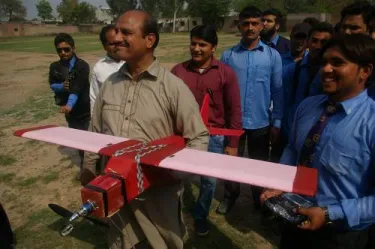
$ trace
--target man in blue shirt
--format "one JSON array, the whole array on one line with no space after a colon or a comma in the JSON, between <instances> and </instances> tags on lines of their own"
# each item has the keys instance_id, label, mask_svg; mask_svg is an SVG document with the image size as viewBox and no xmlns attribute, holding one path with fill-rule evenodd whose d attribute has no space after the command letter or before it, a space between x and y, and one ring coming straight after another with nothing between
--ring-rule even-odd
<instances>
[{"instance_id":1,"label":"man in blue shirt","mask_svg":"<svg viewBox=\"0 0 375 249\"><path fill-rule=\"evenodd\" d=\"M270 142L277 143L279 138L282 113L283 100L282 85L282 64L280 55L276 50L267 46L259 39L259 35L263 27L261 10L253 6L250 6L241 11L239 15L239 30L242 36L241 42L237 45L225 51L222 56L221 60L235 71L237 76L240 88L242 119L245 132L240 141L238 150L240 156L244 156L245 144L247 141L248 154L250 158L261 160L268 160ZM224 201L218 207L217 212L223 214L227 213L232 207L240 193L240 184L237 183L225 182L225 196ZM253 197L256 209L260 207L259 198L261 189L256 187L252 187ZM269 110L271 99L273 103L272 115Z\"/></svg>"},{"instance_id":2,"label":"man in blue shirt","mask_svg":"<svg viewBox=\"0 0 375 249\"><path fill-rule=\"evenodd\" d=\"M285 150L281 159L281 163L294 166L301 165L318 169L318 191L313 200L316 206L311 208L298 208L295 212L306 216L307 220L298 226L286 226L283 232L281 242L281 249L306 248L319 248L366 249L370 241L369 233L375 222L375 165L374 161L375 155L375 103L367 94L366 83L374 68L375 42L368 36L360 34L340 36L329 41L324 50L321 77L323 92L327 95L319 95L308 98L301 103L296 112L288 146ZM275 190L267 190L260 196L263 201L282 192Z\"/></svg>"},{"instance_id":3,"label":"man in blue shirt","mask_svg":"<svg viewBox=\"0 0 375 249\"><path fill-rule=\"evenodd\" d=\"M369 2L365 1L358 1L347 6L341 11L340 30L341 33L350 34L360 34L358 33L369 35L370 25L369 25L373 8Z\"/></svg>"},{"instance_id":4,"label":"man in blue shirt","mask_svg":"<svg viewBox=\"0 0 375 249\"><path fill-rule=\"evenodd\" d=\"M297 24L293 26L290 36L291 46L291 51L286 53L281 54L282 61L283 65L283 68L286 68L288 65L293 64L301 60L308 53L307 49L309 30L310 32L311 27L309 24L305 23L297 23Z\"/></svg>"},{"instance_id":5,"label":"man in blue shirt","mask_svg":"<svg viewBox=\"0 0 375 249\"><path fill-rule=\"evenodd\" d=\"M316 95L321 93L321 86L320 77L318 71L320 67L320 59L321 61L320 51L325 43L331 39L334 32L333 26L330 23L322 22L315 25L309 32L308 44L309 52L302 60L297 63L290 65L283 69L283 76L284 108L282 126L281 141L288 141L289 132L293 119L295 111L298 106L306 97ZM282 150L280 154L281 156Z\"/></svg>"},{"instance_id":6,"label":"man in blue shirt","mask_svg":"<svg viewBox=\"0 0 375 249\"><path fill-rule=\"evenodd\" d=\"M341 12L341 21L340 32L347 34L357 34L359 33L372 36L372 31L371 24L375 24L372 20L374 15L374 8L369 2L365 1L356 2L345 7ZM371 86L368 88L368 93L371 98L375 99L375 76L373 71L373 75L372 75L367 83Z\"/></svg>"},{"instance_id":7,"label":"man in blue shirt","mask_svg":"<svg viewBox=\"0 0 375 249\"><path fill-rule=\"evenodd\" d=\"M269 9L263 12L263 20L264 24L263 29L261 32L261 35L262 41L271 47L274 48L281 54L285 53L290 52L291 48L291 42L287 39L282 36L278 36L278 30L279 30L283 20L281 13L276 9Z\"/></svg>"}]
</instances>

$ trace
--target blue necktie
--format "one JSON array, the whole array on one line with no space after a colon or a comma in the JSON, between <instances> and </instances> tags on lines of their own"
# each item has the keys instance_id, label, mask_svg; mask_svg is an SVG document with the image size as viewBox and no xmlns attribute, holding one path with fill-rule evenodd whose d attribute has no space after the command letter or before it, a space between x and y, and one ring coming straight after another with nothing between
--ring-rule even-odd
<instances>
[{"instance_id":1,"label":"blue necktie","mask_svg":"<svg viewBox=\"0 0 375 249\"><path fill-rule=\"evenodd\" d=\"M308 135L303 145L302 151L300 156L299 165L303 166L310 167L313 160L316 146L319 143L320 137L326 126L330 117L337 111L337 107L332 103L327 101L327 102L326 106L322 114L319 119L316 123L310 130Z\"/></svg>"}]
</instances>

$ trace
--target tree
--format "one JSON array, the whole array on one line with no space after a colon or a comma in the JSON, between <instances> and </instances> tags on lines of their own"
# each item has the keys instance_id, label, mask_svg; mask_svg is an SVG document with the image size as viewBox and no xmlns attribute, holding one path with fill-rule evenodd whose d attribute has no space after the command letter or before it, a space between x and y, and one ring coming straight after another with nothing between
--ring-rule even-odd
<instances>
[{"instance_id":1,"label":"tree","mask_svg":"<svg viewBox=\"0 0 375 249\"><path fill-rule=\"evenodd\" d=\"M56 7L57 11L62 19L64 23L74 23L74 17L73 15L74 9L76 6L77 2L73 0L62 0L62 2Z\"/></svg>"},{"instance_id":2,"label":"tree","mask_svg":"<svg viewBox=\"0 0 375 249\"><path fill-rule=\"evenodd\" d=\"M73 18L75 23L78 24L88 23L92 23L96 22L96 8L92 5L86 2L80 2L75 8L73 12Z\"/></svg>"},{"instance_id":3,"label":"tree","mask_svg":"<svg viewBox=\"0 0 375 249\"><path fill-rule=\"evenodd\" d=\"M107 3L111 10L112 15L116 18L117 18L127 10L134 9L137 7L138 3L138 1L136 0L106 0Z\"/></svg>"},{"instance_id":4,"label":"tree","mask_svg":"<svg viewBox=\"0 0 375 249\"><path fill-rule=\"evenodd\" d=\"M223 22L223 18L228 14L229 10L232 0L218 0L214 1L210 0L185 0L188 4L188 11L191 16L196 17L201 17L204 24L211 24L217 26L222 22Z\"/></svg>"},{"instance_id":5,"label":"tree","mask_svg":"<svg viewBox=\"0 0 375 249\"><path fill-rule=\"evenodd\" d=\"M274 8L278 9L281 13L285 14L290 13L299 13L306 12L309 6L311 6L312 5L308 2L311 1L315 1L313 0L265 0L261 1L255 0L234 0L233 5L234 10L238 12L240 12L244 7L252 5L257 7L261 10L264 10L270 8Z\"/></svg>"},{"instance_id":6,"label":"tree","mask_svg":"<svg viewBox=\"0 0 375 249\"><path fill-rule=\"evenodd\" d=\"M309 12L320 13L340 13L343 8L348 5L353 3L355 1L353 0L343 0L339 1L331 0L309 0L310 3L308 8Z\"/></svg>"},{"instance_id":7,"label":"tree","mask_svg":"<svg viewBox=\"0 0 375 249\"><path fill-rule=\"evenodd\" d=\"M184 12L183 11L183 6L185 2L185 0L163 0L165 1L160 1L159 3L161 15L166 18L173 18L173 34L175 31L175 24L177 16Z\"/></svg>"},{"instance_id":8,"label":"tree","mask_svg":"<svg viewBox=\"0 0 375 249\"><path fill-rule=\"evenodd\" d=\"M36 4L36 8L38 12L38 16L43 19L44 22L47 19L52 19L53 17L52 12L53 10L51 5L49 1L45 0L38 0L40 1Z\"/></svg>"},{"instance_id":9,"label":"tree","mask_svg":"<svg viewBox=\"0 0 375 249\"><path fill-rule=\"evenodd\" d=\"M137 5L135 8L144 10L145 11L156 17L159 17L159 15L161 12L163 7L163 3L168 1L164 0L139 0Z\"/></svg>"},{"instance_id":10,"label":"tree","mask_svg":"<svg viewBox=\"0 0 375 249\"><path fill-rule=\"evenodd\" d=\"M306 0L284 0L284 6L288 13L299 13L306 12L307 10L308 5L308 1Z\"/></svg>"},{"instance_id":11,"label":"tree","mask_svg":"<svg viewBox=\"0 0 375 249\"><path fill-rule=\"evenodd\" d=\"M79 4L77 0L62 0L62 1L57 7L57 11L62 19L64 23L75 24L88 23L92 23L96 21L96 8L92 5L86 2L82 2L80 3Z\"/></svg>"},{"instance_id":12,"label":"tree","mask_svg":"<svg viewBox=\"0 0 375 249\"><path fill-rule=\"evenodd\" d=\"M14 16L18 16L17 17L22 19L26 16L27 12L27 11L21 0L0 0L0 14L8 16L8 21L10 22Z\"/></svg>"}]
</instances>

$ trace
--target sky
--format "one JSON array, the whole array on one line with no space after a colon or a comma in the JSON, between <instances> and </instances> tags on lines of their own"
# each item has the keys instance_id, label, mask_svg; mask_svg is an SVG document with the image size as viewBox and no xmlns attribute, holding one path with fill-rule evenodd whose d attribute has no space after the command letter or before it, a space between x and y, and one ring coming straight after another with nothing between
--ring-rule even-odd
<instances>
[{"instance_id":1,"label":"sky","mask_svg":"<svg viewBox=\"0 0 375 249\"><path fill-rule=\"evenodd\" d=\"M35 6L38 1L39 0L23 0L24 4L24 5L27 9L27 19L32 19L37 17L37 11ZM83 0L85 1L95 6L95 7L99 7L99 5L106 7L109 6L106 4L106 0ZM54 15L56 15L56 6L62 1L60 0L47 0L50 2L54 12Z\"/></svg>"}]
</instances>

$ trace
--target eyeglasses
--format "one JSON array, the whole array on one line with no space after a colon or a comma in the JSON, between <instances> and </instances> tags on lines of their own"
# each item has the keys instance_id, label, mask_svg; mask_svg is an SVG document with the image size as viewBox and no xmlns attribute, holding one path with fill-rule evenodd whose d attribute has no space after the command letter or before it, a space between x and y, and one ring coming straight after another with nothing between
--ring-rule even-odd
<instances>
[{"instance_id":1,"label":"eyeglasses","mask_svg":"<svg viewBox=\"0 0 375 249\"><path fill-rule=\"evenodd\" d=\"M56 48L57 52L60 53L63 51L66 53L67 53L71 52L71 48L67 47L62 47L64 48Z\"/></svg>"}]
</instances>

